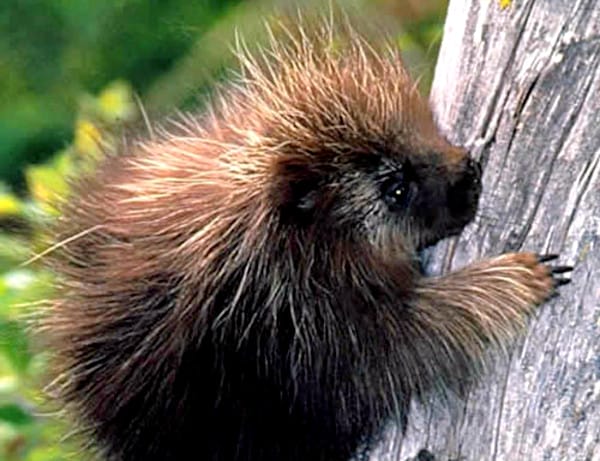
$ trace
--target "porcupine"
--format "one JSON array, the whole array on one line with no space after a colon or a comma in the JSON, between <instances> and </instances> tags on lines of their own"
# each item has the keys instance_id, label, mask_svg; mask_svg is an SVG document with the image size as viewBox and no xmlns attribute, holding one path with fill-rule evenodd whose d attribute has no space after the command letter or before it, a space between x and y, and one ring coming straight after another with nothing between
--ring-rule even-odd
<instances>
[{"instance_id":1,"label":"porcupine","mask_svg":"<svg viewBox=\"0 0 600 461\"><path fill-rule=\"evenodd\" d=\"M417 261L420 250L459 232L475 217L481 186L481 167L465 149L452 145L438 132L430 111L393 48L381 53L353 34L343 45L330 46L329 30L282 45L273 40L266 59L243 55L241 76L202 113L180 115L146 138L123 143L117 155L107 154L94 173L78 179L56 228L57 250L48 258L59 279L58 296L42 322L55 355L61 397L105 459L113 461L203 460L218 461L346 461L375 439L388 420L406 423L411 398L459 392L479 375L488 349L503 348L522 330L536 307L553 295L568 267L545 264L556 257L516 252L481 261L438 277L424 276Z\"/></svg>"}]
</instances>

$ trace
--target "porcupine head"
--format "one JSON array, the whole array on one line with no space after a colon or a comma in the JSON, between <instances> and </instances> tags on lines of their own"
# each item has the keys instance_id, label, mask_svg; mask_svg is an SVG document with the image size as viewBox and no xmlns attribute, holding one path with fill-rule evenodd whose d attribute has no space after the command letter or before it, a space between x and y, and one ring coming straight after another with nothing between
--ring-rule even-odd
<instances>
[{"instance_id":1,"label":"porcupine head","mask_svg":"<svg viewBox=\"0 0 600 461\"><path fill-rule=\"evenodd\" d=\"M243 54L241 74L204 112L181 115L160 126L154 126L146 136L124 142L116 153L108 153L94 172L76 180L55 230L57 249L48 258L59 279L58 296L42 322L54 353L59 394L97 452L106 460L346 460L371 441L389 419L405 420L411 396L458 388L478 370L486 347L504 344L522 329L528 313L551 292L552 277L532 254L506 255L434 279L422 276L416 263L419 250L459 231L474 217L480 192L480 167L463 149L449 144L437 131L431 114L394 50L378 51L352 33L332 47L330 28L307 36L302 30L284 45L274 39L264 59Z\"/></svg>"}]
</instances>

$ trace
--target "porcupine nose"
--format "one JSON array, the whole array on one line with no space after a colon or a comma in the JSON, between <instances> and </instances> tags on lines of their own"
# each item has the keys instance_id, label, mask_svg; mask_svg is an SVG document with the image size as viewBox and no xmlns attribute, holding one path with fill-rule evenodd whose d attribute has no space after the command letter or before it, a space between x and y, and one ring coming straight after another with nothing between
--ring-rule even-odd
<instances>
[{"instance_id":1,"label":"porcupine nose","mask_svg":"<svg viewBox=\"0 0 600 461\"><path fill-rule=\"evenodd\" d=\"M471 197L477 200L481 191L481 184L482 168L480 162L476 160L469 157L466 166L463 180L467 189L469 189L471 193Z\"/></svg>"},{"instance_id":2,"label":"porcupine nose","mask_svg":"<svg viewBox=\"0 0 600 461\"><path fill-rule=\"evenodd\" d=\"M449 186L448 195L448 205L451 214L459 223L464 225L474 217L476 211L481 190L481 182L482 168L480 162L469 157L466 157L457 180Z\"/></svg>"},{"instance_id":3,"label":"porcupine nose","mask_svg":"<svg viewBox=\"0 0 600 461\"><path fill-rule=\"evenodd\" d=\"M482 174L482 170L481 163L478 161L469 157L467 161L467 168L468 174L470 174L479 185L480 183Z\"/></svg>"}]
</instances>

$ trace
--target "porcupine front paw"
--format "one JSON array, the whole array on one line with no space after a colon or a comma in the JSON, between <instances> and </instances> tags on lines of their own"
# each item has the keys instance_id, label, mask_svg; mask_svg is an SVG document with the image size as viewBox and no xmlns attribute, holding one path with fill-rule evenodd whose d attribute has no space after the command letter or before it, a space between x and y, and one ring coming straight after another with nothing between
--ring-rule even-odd
<instances>
[{"instance_id":1,"label":"porcupine front paw","mask_svg":"<svg viewBox=\"0 0 600 461\"><path fill-rule=\"evenodd\" d=\"M520 286L525 288L532 304L538 305L553 297L558 295L558 288L563 285L570 283L571 279L568 276L574 267L567 265L550 265L549 263L558 259L559 255L555 254L538 254L525 252L523 253L514 253L503 256L513 265L520 266L524 269L515 273L516 280Z\"/></svg>"}]
</instances>

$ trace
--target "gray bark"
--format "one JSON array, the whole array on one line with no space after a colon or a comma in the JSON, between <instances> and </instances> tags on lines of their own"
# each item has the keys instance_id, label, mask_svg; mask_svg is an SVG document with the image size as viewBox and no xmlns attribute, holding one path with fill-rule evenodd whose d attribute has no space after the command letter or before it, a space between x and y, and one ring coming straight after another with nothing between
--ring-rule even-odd
<instances>
[{"instance_id":1,"label":"gray bark","mask_svg":"<svg viewBox=\"0 0 600 461\"><path fill-rule=\"evenodd\" d=\"M499 0L451 0L431 98L441 128L453 142L469 147L473 155L485 164L480 215L456 240L442 243L435 249L431 264L432 272L443 272L481 258L511 251L528 250L540 253L561 253L560 264L574 264L573 282L561 289L561 296L541 307L521 342L514 345L506 361L496 364L467 399L442 410L439 406L415 407L406 438L390 436L375 458L382 460L405 460L426 446L442 460L486 461L491 460L600 461L600 2L596 0L514 0L507 8L501 8Z\"/></svg>"}]
</instances>

